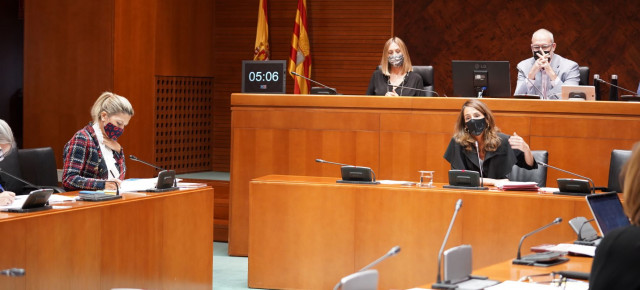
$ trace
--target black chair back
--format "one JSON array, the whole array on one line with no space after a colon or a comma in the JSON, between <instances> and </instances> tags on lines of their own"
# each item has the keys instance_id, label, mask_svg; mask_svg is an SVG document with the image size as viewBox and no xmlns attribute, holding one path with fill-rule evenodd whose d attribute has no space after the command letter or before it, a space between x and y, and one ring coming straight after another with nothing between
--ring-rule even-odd
<instances>
[{"instance_id":1,"label":"black chair back","mask_svg":"<svg viewBox=\"0 0 640 290\"><path fill-rule=\"evenodd\" d=\"M34 185L52 187L58 187L58 179L57 168L54 151L50 146L45 148L40 148L20 149L17 154L19 159L22 178L30 182ZM56 189L56 193L60 191Z\"/></svg>"},{"instance_id":2,"label":"black chair back","mask_svg":"<svg viewBox=\"0 0 640 290\"><path fill-rule=\"evenodd\" d=\"M579 81L579 85L583 86L584 85L589 85L589 76L590 70L588 66L580 66L579 69L579 75L580 79Z\"/></svg>"},{"instance_id":3,"label":"black chair back","mask_svg":"<svg viewBox=\"0 0 640 290\"><path fill-rule=\"evenodd\" d=\"M532 181L537 183L539 187L546 187L547 171L547 167L541 166L539 165L537 169L528 170L514 165L512 171L509 175L509 181L515 181L530 182ZM544 163L548 163L548 151L544 150L531 150L532 154L535 160L540 161Z\"/></svg>"},{"instance_id":4,"label":"black chair back","mask_svg":"<svg viewBox=\"0 0 640 290\"><path fill-rule=\"evenodd\" d=\"M434 91L434 77L433 66L413 66L413 71L420 75L422 78L423 82L424 90L430 91ZM425 92L426 96L435 96L436 94L435 93Z\"/></svg>"},{"instance_id":5,"label":"black chair back","mask_svg":"<svg viewBox=\"0 0 640 290\"><path fill-rule=\"evenodd\" d=\"M622 150L614 149L611 154L608 182L607 191L623 192L623 186L620 182L620 174L623 166L631 156L631 150Z\"/></svg>"},{"instance_id":6,"label":"black chair back","mask_svg":"<svg viewBox=\"0 0 640 290\"><path fill-rule=\"evenodd\" d=\"M8 173L19 178L22 178L20 164L18 155L17 151L13 150L13 152L5 157L0 163L0 167L3 171ZM22 182L4 174L0 173L0 180L2 180L2 183L5 190L13 192L17 194L23 194L24 189L24 185Z\"/></svg>"}]
</instances>

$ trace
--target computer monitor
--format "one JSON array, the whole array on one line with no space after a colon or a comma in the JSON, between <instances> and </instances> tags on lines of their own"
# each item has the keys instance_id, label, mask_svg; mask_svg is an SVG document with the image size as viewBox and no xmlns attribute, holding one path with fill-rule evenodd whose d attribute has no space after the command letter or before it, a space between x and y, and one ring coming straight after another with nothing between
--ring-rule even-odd
<instances>
[{"instance_id":1,"label":"computer monitor","mask_svg":"<svg viewBox=\"0 0 640 290\"><path fill-rule=\"evenodd\" d=\"M627 216L625 215L624 210L617 193L611 192L612 193L596 194L585 196L589 207L603 236L612 230L621 227L630 225L630 222Z\"/></svg>"},{"instance_id":2,"label":"computer monitor","mask_svg":"<svg viewBox=\"0 0 640 290\"><path fill-rule=\"evenodd\" d=\"M482 92L482 97L511 97L510 76L510 66L508 61L482 61L452 60L452 75L454 96L465 97L478 97L480 92Z\"/></svg>"}]
</instances>

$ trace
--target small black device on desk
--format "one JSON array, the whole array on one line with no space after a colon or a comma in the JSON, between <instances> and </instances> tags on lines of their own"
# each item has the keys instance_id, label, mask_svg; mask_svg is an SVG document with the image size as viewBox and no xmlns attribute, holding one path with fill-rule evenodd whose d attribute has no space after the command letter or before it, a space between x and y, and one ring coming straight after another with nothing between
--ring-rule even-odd
<instances>
[{"instance_id":1,"label":"small black device on desk","mask_svg":"<svg viewBox=\"0 0 640 290\"><path fill-rule=\"evenodd\" d=\"M21 208L8 208L3 211L18 213L22 213L40 211L49 209L53 208L48 203L49 198L53 192L53 189L40 189L31 191Z\"/></svg>"}]
</instances>

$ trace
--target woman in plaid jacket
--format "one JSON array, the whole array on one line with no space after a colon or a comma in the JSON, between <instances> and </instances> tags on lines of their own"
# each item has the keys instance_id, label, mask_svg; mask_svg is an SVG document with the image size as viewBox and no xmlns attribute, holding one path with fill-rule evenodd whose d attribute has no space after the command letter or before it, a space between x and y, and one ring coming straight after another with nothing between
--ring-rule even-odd
<instances>
[{"instance_id":1,"label":"woman in plaid jacket","mask_svg":"<svg viewBox=\"0 0 640 290\"><path fill-rule=\"evenodd\" d=\"M124 128L129 122L134 113L132 106L126 98L106 91L96 101L91 110L93 121L77 132L64 147L63 156L64 163L62 181L64 188L69 191L85 189L94 190L110 189L115 190L125 176L126 169L123 149L117 141L118 137L124 132Z\"/></svg>"}]
</instances>

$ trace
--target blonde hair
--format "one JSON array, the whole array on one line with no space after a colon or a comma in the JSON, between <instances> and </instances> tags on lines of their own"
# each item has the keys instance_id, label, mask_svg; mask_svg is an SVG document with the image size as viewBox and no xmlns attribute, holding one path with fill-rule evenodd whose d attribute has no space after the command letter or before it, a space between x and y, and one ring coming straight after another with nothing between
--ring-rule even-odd
<instances>
[{"instance_id":1,"label":"blonde hair","mask_svg":"<svg viewBox=\"0 0 640 290\"><path fill-rule=\"evenodd\" d=\"M7 122L3 121L5 120L0 119L0 144L15 144L15 140L11 129Z\"/></svg>"},{"instance_id":2,"label":"blonde hair","mask_svg":"<svg viewBox=\"0 0 640 290\"><path fill-rule=\"evenodd\" d=\"M501 143L500 137L497 135L500 131L496 124L491 110L482 102L476 99L470 99L464 103L462 107L454 128L454 140L468 151L471 151L475 143L474 137L467 131L464 113L465 107L472 107L479 111L484 117L487 124L483 137L484 143L484 148L480 148L485 151L496 151Z\"/></svg>"},{"instance_id":3,"label":"blonde hair","mask_svg":"<svg viewBox=\"0 0 640 290\"><path fill-rule=\"evenodd\" d=\"M99 120L101 112L106 112L108 116L116 114L123 113L133 116L134 115L134 111L129 101L125 98L116 94L109 92L104 92L95 102L91 109L91 114L93 121L97 123Z\"/></svg>"},{"instance_id":4,"label":"blonde hair","mask_svg":"<svg viewBox=\"0 0 640 290\"><path fill-rule=\"evenodd\" d=\"M632 154L624 167L623 198L624 199L625 211L632 224L640 227L640 143L636 143L633 148Z\"/></svg>"},{"instance_id":5,"label":"blonde hair","mask_svg":"<svg viewBox=\"0 0 640 290\"><path fill-rule=\"evenodd\" d=\"M404 59L402 70L402 74L406 74L407 72L412 71L412 66L408 50L404 42L400 38L396 37L391 37L385 44L383 51L382 57L380 63L381 70L384 75L389 76L390 74L390 64L388 60L389 55L388 50L392 43L396 43L399 47L403 55Z\"/></svg>"}]
</instances>

